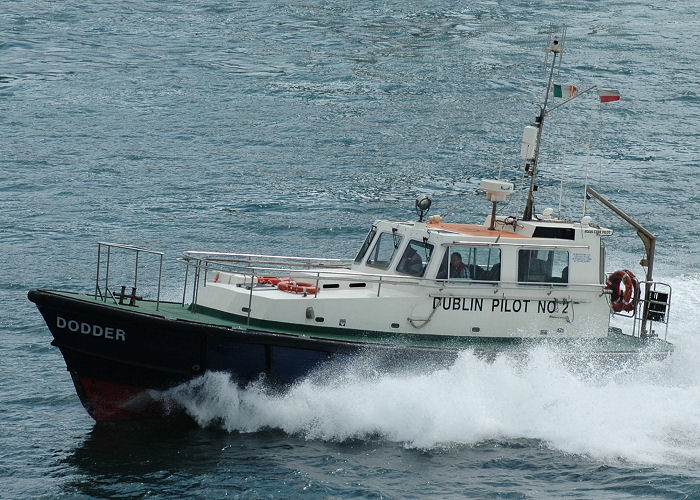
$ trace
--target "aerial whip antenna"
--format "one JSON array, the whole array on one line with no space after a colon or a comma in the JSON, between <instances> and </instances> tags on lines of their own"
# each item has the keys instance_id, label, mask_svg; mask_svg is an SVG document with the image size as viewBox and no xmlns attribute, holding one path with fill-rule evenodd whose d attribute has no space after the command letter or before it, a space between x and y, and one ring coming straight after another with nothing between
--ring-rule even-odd
<instances>
[{"instance_id":1,"label":"aerial whip antenna","mask_svg":"<svg viewBox=\"0 0 700 500\"><path fill-rule=\"evenodd\" d=\"M562 62L564 50L565 48L566 34L567 28L565 24L562 29L562 34L560 42L560 54L558 66L557 71L557 75L559 75L560 70Z\"/></svg>"},{"instance_id":2,"label":"aerial whip antenna","mask_svg":"<svg viewBox=\"0 0 700 500\"><path fill-rule=\"evenodd\" d=\"M545 55L543 67L543 72L547 73L546 72L548 67L548 58L549 52L548 48L550 45L552 41L553 33L553 25L550 24L548 34L547 43L545 49Z\"/></svg>"}]
</instances>

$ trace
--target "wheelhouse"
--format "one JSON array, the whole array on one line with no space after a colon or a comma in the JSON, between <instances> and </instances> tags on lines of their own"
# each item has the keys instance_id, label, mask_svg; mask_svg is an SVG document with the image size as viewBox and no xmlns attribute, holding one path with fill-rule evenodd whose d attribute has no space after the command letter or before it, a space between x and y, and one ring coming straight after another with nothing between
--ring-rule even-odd
<instances>
[{"instance_id":1,"label":"wheelhouse","mask_svg":"<svg viewBox=\"0 0 700 500\"><path fill-rule=\"evenodd\" d=\"M469 285L479 283L489 285L509 283L526 286L558 286L602 284L605 253L601 237L612 234L611 230L591 224L590 219L579 222L549 219L526 221L500 217L495 220L496 229L489 230L490 218L483 225L447 224L434 220L427 222L402 222L376 221L367 235L352 265L353 271L370 274L391 275L457 284Z\"/></svg>"}]
</instances>

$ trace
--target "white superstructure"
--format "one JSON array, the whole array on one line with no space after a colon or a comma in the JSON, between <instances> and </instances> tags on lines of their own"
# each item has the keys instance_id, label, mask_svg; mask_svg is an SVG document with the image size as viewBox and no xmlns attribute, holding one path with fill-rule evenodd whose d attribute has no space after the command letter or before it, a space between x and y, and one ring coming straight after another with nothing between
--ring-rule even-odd
<instances>
[{"instance_id":1,"label":"white superstructure","mask_svg":"<svg viewBox=\"0 0 700 500\"><path fill-rule=\"evenodd\" d=\"M495 230L489 230L490 218L482 225L378 221L374 224L354 262L344 268L311 268L289 273L292 284L311 285L307 289L295 291L281 290L278 284L258 282L263 269L255 273L209 272L207 284L197 292L197 305L239 316L249 316L252 320L367 332L486 337L603 337L607 335L610 314L609 295L605 293L604 254L601 237L613 233L608 229L583 223L541 218L529 221L498 217Z\"/></svg>"}]
</instances>

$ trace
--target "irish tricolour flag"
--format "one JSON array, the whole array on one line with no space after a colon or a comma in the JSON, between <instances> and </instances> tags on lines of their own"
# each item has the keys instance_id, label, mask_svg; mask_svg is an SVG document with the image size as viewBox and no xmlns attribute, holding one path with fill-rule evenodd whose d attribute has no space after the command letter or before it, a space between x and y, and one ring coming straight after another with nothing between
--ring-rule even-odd
<instances>
[{"instance_id":1,"label":"irish tricolour flag","mask_svg":"<svg viewBox=\"0 0 700 500\"><path fill-rule=\"evenodd\" d=\"M616 101L620 100L620 92L617 90L605 90L601 89L597 91L601 102L603 103L607 102Z\"/></svg>"},{"instance_id":2,"label":"irish tricolour flag","mask_svg":"<svg viewBox=\"0 0 700 500\"><path fill-rule=\"evenodd\" d=\"M554 84L553 89L553 93L554 97L570 98L578 91L577 87L568 85L562 85Z\"/></svg>"}]
</instances>

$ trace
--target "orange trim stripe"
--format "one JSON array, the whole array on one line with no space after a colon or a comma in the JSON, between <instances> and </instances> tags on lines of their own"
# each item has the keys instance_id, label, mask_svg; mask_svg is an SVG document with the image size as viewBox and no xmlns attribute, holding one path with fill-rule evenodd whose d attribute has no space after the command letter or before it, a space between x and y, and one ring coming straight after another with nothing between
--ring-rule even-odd
<instances>
[{"instance_id":1,"label":"orange trim stripe","mask_svg":"<svg viewBox=\"0 0 700 500\"><path fill-rule=\"evenodd\" d=\"M530 238L527 236L514 233L509 231L491 230L481 225L469 224L443 223L427 223L428 227L436 229L443 230L465 235L479 237L498 237L499 235L503 238Z\"/></svg>"}]
</instances>

